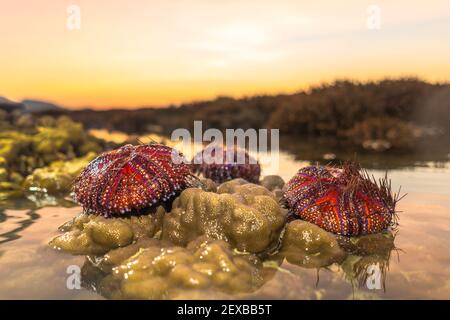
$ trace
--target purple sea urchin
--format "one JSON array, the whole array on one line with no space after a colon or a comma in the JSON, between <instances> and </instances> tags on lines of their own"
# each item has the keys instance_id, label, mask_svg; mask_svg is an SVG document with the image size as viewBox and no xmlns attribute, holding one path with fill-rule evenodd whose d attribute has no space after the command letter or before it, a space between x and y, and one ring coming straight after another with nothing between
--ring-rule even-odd
<instances>
[{"instance_id":1,"label":"purple sea urchin","mask_svg":"<svg viewBox=\"0 0 450 320\"><path fill-rule=\"evenodd\" d=\"M398 194L392 195L390 183L386 177L377 182L357 165L348 164L340 168L328 166L309 166L301 169L286 185L284 197L288 206L293 214L298 216L302 219L315 224L330 232L343 235L350 235L354 236L380 232L395 223L395 205L399 199Z\"/></svg>"},{"instance_id":2,"label":"purple sea urchin","mask_svg":"<svg viewBox=\"0 0 450 320\"><path fill-rule=\"evenodd\" d=\"M258 183L259 181L261 170L259 163L244 150L236 148L230 149L215 145L207 147L202 151L195 155L192 161L193 165L193 171L196 173L201 174L206 178L210 179L218 183L222 183L237 178L242 178L252 183Z\"/></svg>"},{"instance_id":3,"label":"purple sea urchin","mask_svg":"<svg viewBox=\"0 0 450 320\"><path fill-rule=\"evenodd\" d=\"M88 212L108 216L118 215L137 210L170 200L179 192L191 185L192 177L188 164L182 163L174 163L172 156L183 156L168 146L157 144L137 145L139 146L126 145L118 149L102 154L89 163L76 179L73 188L77 202Z\"/></svg>"}]
</instances>

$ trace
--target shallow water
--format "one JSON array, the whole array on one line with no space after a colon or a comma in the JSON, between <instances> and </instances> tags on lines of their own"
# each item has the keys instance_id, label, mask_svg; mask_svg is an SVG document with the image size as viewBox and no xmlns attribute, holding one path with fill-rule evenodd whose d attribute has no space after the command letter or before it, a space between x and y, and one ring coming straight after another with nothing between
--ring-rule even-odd
<instances>
[{"instance_id":1,"label":"shallow water","mask_svg":"<svg viewBox=\"0 0 450 320\"><path fill-rule=\"evenodd\" d=\"M450 224L450 165L448 161L414 161L409 158L389 156L382 164L375 157L364 159L363 165L373 168L369 171L376 176L382 176L385 171L381 168L395 168L388 171L395 191L401 185L404 192L409 193L398 205L400 224L395 240L396 249L392 252L381 288L369 289L366 282L359 283L351 279L341 266L335 264L319 270L301 267L284 261L280 267L267 266L269 275L262 287L257 288L253 292L232 296L219 292L202 292L181 294L179 298L231 298L308 299L356 299L361 298L380 299L424 299L437 298L450 299ZM81 211L79 207L48 207L37 209L29 209L25 200L9 204L0 210L0 299L102 299L102 296L87 288L75 289L68 289L66 282L68 278L67 269L70 265L82 266L85 260L84 256L74 256L53 250L47 246L48 241L58 233L57 227ZM277 171L286 181L301 167L308 164L311 159L305 159L282 151L279 156L280 166ZM264 173L276 173L266 168Z\"/></svg>"}]
</instances>

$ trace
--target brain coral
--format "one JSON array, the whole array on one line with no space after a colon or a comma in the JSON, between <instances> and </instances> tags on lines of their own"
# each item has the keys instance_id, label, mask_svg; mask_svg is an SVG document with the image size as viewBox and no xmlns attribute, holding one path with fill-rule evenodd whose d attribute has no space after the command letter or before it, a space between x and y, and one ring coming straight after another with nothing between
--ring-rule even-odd
<instances>
[{"instance_id":1,"label":"brain coral","mask_svg":"<svg viewBox=\"0 0 450 320\"><path fill-rule=\"evenodd\" d=\"M285 216L277 202L275 195L265 188L245 181L241 179L236 179L220 185L216 193L208 192L194 188L185 189L178 198L173 202L172 209L169 214L165 215L163 223L162 239L170 241L175 244L184 246L189 242L201 235L205 235L209 238L224 240L239 250L257 253L266 249L278 239L285 220Z\"/></svg>"},{"instance_id":2,"label":"brain coral","mask_svg":"<svg viewBox=\"0 0 450 320\"><path fill-rule=\"evenodd\" d=\"M262 265L259 259L254 255L241 255L234 253L228 244L220 240L209 240L201 237L189 244L187 248L174 246L154 239L149 239L143 248L137 249L138 242L131 251L126 248L113 250L102 258L112 260L117 264L106 277L101 277L100 281L93 280L98 290L107 297L115 299L163 299L172 298L181 292L191 292L214 289L229 293L248 292L261 285L263 281L261 273ZM95 269L87 269L88 265L83 267L87 277L95 278ZM105 263L101 259L100 266Z\"/></svg>"},{"instance_id":3,"label":"brain coral","mask_svg":"<svg viewBox=\"0 0 450 320\"><path fill-rule=\"evenodd\" d=\"M288 262L308 268L316 268L328 266L335 262L341 262L345 259L346 255L345 251L341 249L334 235L309 222L298 220L294 220L287 224L282 243L280 255L285 257Z\"/></svg>"}]
</instances>

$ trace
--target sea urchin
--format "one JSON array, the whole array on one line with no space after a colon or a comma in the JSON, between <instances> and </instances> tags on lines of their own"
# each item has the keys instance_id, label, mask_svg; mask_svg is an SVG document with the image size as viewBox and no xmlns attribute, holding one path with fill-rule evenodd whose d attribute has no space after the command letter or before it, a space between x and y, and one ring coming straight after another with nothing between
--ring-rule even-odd
<instances>
[{"instance_id":1,"label":"sea urchin","mask_svg":"<svg viewBox=\"0 0 450 320\"><path fill-rule=\"evenodd\" d=\"M377 181L356 164L347 164L340 168L329 166L310 166L300 169L296 175L286 184L285 189L284 199L292 214L317 225L330 232L337 234L354 236L380 232L396 223L395 204L400 200L398 194L392 195L390 181L386 177Z\"/></svg>"},{"instance_id":2,"label":"sea urchin","mask_svg":"<svg viewBox=\"0 0 450 320\"><path fill-rule=\"evenodd\" d=\"M118 215L137 210L170 200L178 193L190 186L193 180L188 165L181 161L174 161L174 156L183 157L177 151L167 146L159 144L136 145L127 145L115 150L102 154L90 162L75 180L73 188L76 200L87 212L108 216Z\"/></svg>"},{"instance_id":3,"label":"sea urchin","mask_svg":"<svg viewBox=\"0 0 450 320\"><path fill-rule=\"evenodd\" d=\"M261 169L260 164L251 156L244 149L240 149L236 147L232 148L228 148L216 145L208 146L202 151L195 155L192 161L193 165L193 171L218 183L220 183L237 178L242 178L252 183L258 183L260 177Z\"/></svg>"}]
</instances>

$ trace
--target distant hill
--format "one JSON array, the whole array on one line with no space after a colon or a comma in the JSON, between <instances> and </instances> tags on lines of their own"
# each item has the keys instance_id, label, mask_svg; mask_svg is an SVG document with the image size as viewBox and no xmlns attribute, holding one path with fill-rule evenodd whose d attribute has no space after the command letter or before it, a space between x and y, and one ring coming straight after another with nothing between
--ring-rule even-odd
<instances>
[{"instance_id":1,"label":"distant hill","mask_svg":"<svg viewBox=\"0 0 450 320\"><path fill-rule=\"evenodd\" d=\"M1 97L0 95L0 109L4 110L9 112L17 109L23 111L24 109L24 105L18 102L12 101L4 97Z\"/></svg>"},{"instance_id":2,"label":"distant hill","mask_svg":"<svg viewBox=\"0 0 450 320\"><path fill-rule=\"evenodd\" d=\"M62 111L65 109L53 103L52 103L44 101L27 99L28 100L23 100L22 103L25 107L25 111L32 112L32 113L37 112Z\"/></svg>"},{"instance_id":3,"label":"distant hill","mask_svg":"<svg viewBox=\"0 0 450 320\"><path fill-rule=\"evenodd\" d=\"M1 97L0 95L0 104L6 104L11 102L11 101L4 97Z\"/></svg>"},{"instance_id":4,"label":"distant hill","mask_svg":"<svg viewBox=\"0 0 450 320\"><path fill-rule=\"evenodd\" d=\"M255 96L238 99L227 97L219 97L213 100L189 103L165 108L121 109L105 110L65 110L53 105L46 105L41 113L52 115L67 115L76 121L82 122L86 128L99 128L122 131L131 134L142 134L154 132L170 135L174 129L181 128L192 130L194 121L203 120L203 130L210 128L224 129L275 128L283 135L299 141L306 138L321 138L338 143L347 143L369 149L415 149L420 141L428 143L433 140L437 142L443 147L444 142L450 144L450 84L433 84L413 78L404 78L365 83L343 80L314 87L309 90L292 94Z\"/></svg>"}]
</instances>

